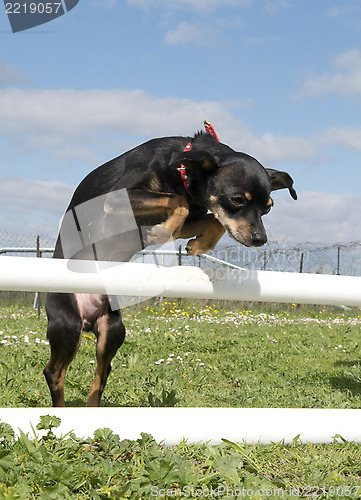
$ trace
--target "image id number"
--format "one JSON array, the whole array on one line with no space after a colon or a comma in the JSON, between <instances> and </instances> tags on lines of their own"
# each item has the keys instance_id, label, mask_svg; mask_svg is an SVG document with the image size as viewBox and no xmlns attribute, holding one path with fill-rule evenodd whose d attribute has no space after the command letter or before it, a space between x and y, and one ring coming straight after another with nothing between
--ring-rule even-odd
<instances>
[{"instance_id":1,"label":"image id number","mask_svg":"<svg viewBox=\"0 0 361 500\"><path fill-rule=\"evenodd\" d=\"M6 12L8 14L57 14L59 10L62 6L62 2L37 2L39 3L31 2L32 3L24 2L15 2L11 3L9 2L5 4Z\"/></svg>"}]
</instances>

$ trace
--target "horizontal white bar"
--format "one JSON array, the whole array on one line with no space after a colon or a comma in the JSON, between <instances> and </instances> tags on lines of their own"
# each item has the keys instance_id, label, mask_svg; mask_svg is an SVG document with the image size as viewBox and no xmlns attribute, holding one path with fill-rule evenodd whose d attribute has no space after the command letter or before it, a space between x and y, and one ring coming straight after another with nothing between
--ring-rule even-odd
<instances>
[{"instance_id":1,"label":"horizontal white bar","mask_svg":"<svg viewBox=\"0 0 361 500\"><path fill-rule=\"evenodd\" d=\"M172 250L160 250L162 251L156 250L143 250L136 254L136 255L140 256L147 255L162 256L166 255L173 256L178 256L180 251ZM203 254L199 256L204 260L207 260L227 267L240 270L241 267L220 259L207 254ZM180 255L187 257L191 257L186 251L182 251Z\"/></svg>"},{"instance_id":2,"label":"horizontal white bar","mask_svg":"<svg viewBox=\"0 0 361 500\"><path fill-rule=\"evenodd\" d=\"M190 266L168 267L139 263L117 263L0 256L0 290L38 291L92 293L129 296L160 296L174 298L214 299L300 303L361 306L361 277L338 276L315 274L286 273L263 271L226 269L222 268L205 270Z\"/></svg>"},{"instance_id":3,"label":"horizontal white bar","mask_svg":"<svg viewBox=\"0 0 361 500\"><path fill-rule=\"evenodd\" d=\"M32 434L31 425L35 429L42 415L58 416L61 420L61 426L53 431L59 436L73 430L78 438L92 437L95 430L106 427L111 429L123 439L137 440L142 432L151 434L158 443L162 441L167 445L177 445L184 437L190 443L208 442L212 444L220 444L223 438L236 442L269 444L275 442L291 443L298 434L302 442L319 443L333 442L333 437L340 435L346 440L361 443L361 410L341 409L243 408L75 408L1 408L0 413L0 421L10 424L17 434L19 429Z\"/></svg>"}]
</instances>

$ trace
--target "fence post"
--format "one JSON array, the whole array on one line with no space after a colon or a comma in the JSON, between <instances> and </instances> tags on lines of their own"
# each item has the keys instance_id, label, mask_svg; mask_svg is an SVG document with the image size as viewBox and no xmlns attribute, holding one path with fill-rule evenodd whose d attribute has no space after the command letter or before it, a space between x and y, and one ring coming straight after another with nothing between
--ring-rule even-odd
<instances>
[{"instance_id":1,"label":"fence post","mask_svg":"<svg viewBox=\"0 0 361 500\"><path fill-rule=\"evenodd\" d=\"M36 295L36 301L37 307L38 317L40 317L41 311L41 296L40 292L37 292ZM40 236L38 235L36 239L36 254L37 258L39 258L41 257L40 246Z\"/></svg>"},{"instance_id":2,"label":"fence post","mask_svg":"<svg viewBox=\"0 0 361 500\"><path fill-rule=\"evenodd\" d=\"M304 254L305 253L301 252L300 264L300 268L299 272L302 273L303 271L303 266Z\"/></svg>"},{"instance_id":3,"label":"fence post","mask_svg":"<svg viewBox=\"0 0 361 500\"><path fill-rule=\"evenodd\" d=\"M226 244L224 248L225 248L225 250L224 261L228 262L229 261L228 258L228 245Z\"/></svg>"},{"instance_id":4,"label":"fence post","mask_svg":"<svg viewBox=\"0 0 361 500\"><path fill-rule=\"evenodd\" d=\"M338 244L337 249L337 275L340 275L340 248L341 248Z\"/></svg>"},{"instance_id":5,"label":"fence post","mask_svg":"<svg viewBox=\"0 0 361 500\"><path fill-rule=\"evenodd\" d=\"M181 266L182 264L182 258L181 249L181 245L179 245L178 254L178 265Z\"/></svg>"}]
</instances>

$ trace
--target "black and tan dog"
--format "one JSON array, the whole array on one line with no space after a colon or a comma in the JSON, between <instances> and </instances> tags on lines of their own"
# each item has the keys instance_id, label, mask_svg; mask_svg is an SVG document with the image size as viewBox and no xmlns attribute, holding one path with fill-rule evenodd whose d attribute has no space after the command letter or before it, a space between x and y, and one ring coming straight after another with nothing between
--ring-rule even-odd
<instances>
[{"instance_id":1,"label":"black and tan dog","mask_svg":"<svg viewBox=\"0 0 361 500\"><path fill-rule=\"evenodd\" d=\"M151 140L112 160L93 171L78 186L67 210L53 257L89 260L126 261L135 253L148 245L178 238L192 238L187 244L187 253L194 255L206 252L214 248L225 231L236 241L246 246L261 246L268 241L261 217L269 212L273 204L270 192L287 187L292 197L296 199L292 178L287 173L264 168L258 161L244 153L240 153L219 142L210 133L199 133L192 137L170 137ZM47 333L51 348L51 358L44 371L54 406L64 406L64 384L66 372L79 347L83 331L93 331L97 338L96 350L97 366L87 406L98 406L111 368L111 360L124 340L125 332L120 311L111 309L107 296L80 294L49 293L46 302L48 321ZM74 246L74 233L64 230L70 214L74 217L74 225L83 243L82 247ZM128 204L123 202L125 193ZM73 247L70 253L64 250Z\"/></svg>"}]
</instances>

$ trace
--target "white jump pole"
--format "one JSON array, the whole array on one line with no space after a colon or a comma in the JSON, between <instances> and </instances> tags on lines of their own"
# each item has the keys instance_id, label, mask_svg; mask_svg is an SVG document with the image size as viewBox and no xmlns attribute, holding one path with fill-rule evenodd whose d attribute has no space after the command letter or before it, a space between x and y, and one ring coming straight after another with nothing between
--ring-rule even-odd
<instances>
[{"instance_id":1,"label":"white jump pole","mask_svg":"<svg viewBox=\"0 0 361 500\"><path fill-rule=\"evenodd\" d=\"M220 269L205 271L195 267L164 267L151 264L89 262L2 256L0 260L0 290L71 292L137 296L153 296L260 301L361 306L361 277L353 277ZM71 430L81 437L90 436L99 427L109 427L122 438L137 439L142 431L152 434L158 442L163 441L168 445L179 443L184 438L193 443L201 442L220 443L222 438L237 442L266 444L279 441L290 443L298 434L303 442L323 443L332 442L335 435L340 435L345 439L361 443L361 410L328 409L258 408L75 408L58 409L51 408L1 408L0 420L26 432L35 427L41 415L53 415L61 417L62 425L56 432L63 434Z\"/></svg>"},{"instance_id":2,"label":"white jump pole","mask_svg":"<svg viewBox=\"0 0 361 500\"><path fill-rule=\"evenodd\" d=\"M128 296L160 296L172 298L216 299L226 300L282 302L332 305L361 306L361 277L338 276L311 274L285 273L265 271L222 269L210 269L206 272L200 268L187 266L170 267L158 266L154 264L97 262L56 259L44 259L21 257L0 257L0 290L93 293Z\"/></svg>"},{"instance_id":3,"label":"white jump pole","mask_svg":"<svg viewBox=\"0 0 361 500\"><path fill-rule=\"evenodd\" d=\"M208 442L212 444L220 444L224 438L237 443L244 442L248 444L258 443L265 444L283 441L290 444L299 434L299 440L304 443L331 443L337 435L349 441L361 443L361 410L277 408L126 408L0 408L1 421L10 424L16 433L19 429L32 435L32 428L35 429L42 415L58 416L61 420L61 426L53 431L59 436L73 431L78 438L92 437L95 430L106 427L111 429L123 439L137 440L142 432L151 434L158 443L163 441L165 445L177 445L184 437L190 443Z\"/></svg>"}]
</instances>

